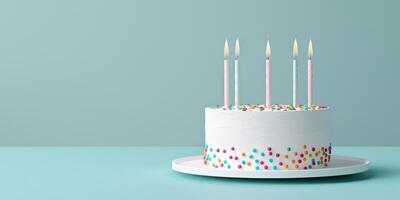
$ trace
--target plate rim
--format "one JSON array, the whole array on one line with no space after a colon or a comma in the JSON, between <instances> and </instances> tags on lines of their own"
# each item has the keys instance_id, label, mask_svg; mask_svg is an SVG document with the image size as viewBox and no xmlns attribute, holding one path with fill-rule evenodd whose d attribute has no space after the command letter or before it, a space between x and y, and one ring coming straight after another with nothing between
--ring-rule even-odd
<instances>
[{"instance_id":1,"label":"plate rim","mask_svg":"<svg viewBox=\"0 0 400 200\"><path fill-rule=\"evenodd\" d=\"M196 156L190 156L182 157L172 160L172 169L177 172L187 174L202 176L229 178L259 179L282 179L305 178L332 177L337 176L341 176L361 173L365 172L369 170L371 164L369 160L363 158L351 156L339 155L332 155L332 158L336 159L347 160L358 162L357 164L350 166L346 166L331 168L323 168L304 170L283 170L269 171L266 174L265 171L249 171L251 170L235 171L209 168L205 166L201 167L197 167L189 166L181 164L188 161L197 160L203 160L201 155Z\"/></svg>"}]
</instances>

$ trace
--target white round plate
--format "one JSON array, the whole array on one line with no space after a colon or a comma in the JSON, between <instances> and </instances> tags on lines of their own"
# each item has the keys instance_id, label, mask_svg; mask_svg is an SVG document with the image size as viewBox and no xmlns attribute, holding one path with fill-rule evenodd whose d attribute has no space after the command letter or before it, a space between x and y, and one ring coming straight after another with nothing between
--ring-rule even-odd
<instances>
[{"instance_id":1,"label":"white round plate","mask_svg":"<svg viewBox=\"0 0 400 200\"><path fill-rule=\"evenodd\" d=\"M336 155L332 155L329 166L325 168L304 170L272 170L265 171L235 170L217 169L205 166L203 162L202 156L193 156L176 159L172 161L172 169L178 172L195 175L219 177L242 178L267 179L308 178L338 176L355 174L367 171L369 168L370 162L365 159L347 156Z\"/></svg>"}]
</instances>

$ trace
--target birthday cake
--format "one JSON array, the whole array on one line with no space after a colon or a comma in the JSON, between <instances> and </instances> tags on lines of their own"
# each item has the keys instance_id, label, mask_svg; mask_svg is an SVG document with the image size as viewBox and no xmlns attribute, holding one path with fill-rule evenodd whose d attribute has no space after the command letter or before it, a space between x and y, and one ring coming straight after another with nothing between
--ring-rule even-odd
<instances>
[{"instance_id":1,"label":"birthday cake","mask_svg":"<svg viewBox=\"0 0 400 200\"><path fill-rule=\"evenodd\" d=\"M211 167L216 168L232 170L298 170L322 168L327 166L330 160L331 150L331 146L329 134L329 107L325 106L297 106L296 108L290 105L272 105L271 109L266 110L263 105L242 105L237 109L231 107L227 109L221 106L209 107L205 108L205 133L204 164Z\"/></svg>"},{"instance_id":2,"label":"birthday cake","mask_svg":"<svg viewBox=\"0 0 400 200\"><path fill-rule=\"evenodd\" d=\"M229 49L227 41L225 41L224 52L224 106L206 107L205 112L205 145L203 159L205 165L215 168L231 170L303 170L323 168L328 166L331 156L331 146L329 132L330 121L329 117L330 109L326 106L313 105L312 57L313 53L311 40L309 41L308 58L308 101L306 105L297 105L297 64L298 48L297 41L295 38L293 48L293 101L291 105L271 104L271 95L270 78L271 74L270 61L271 48L268 41L266 48L266 99L265 104L249 104L239 105L238 74L238 60L240 53L239 40L236 41L235 50L235 106L229 105Z\"/></svg>"}]
</instances>

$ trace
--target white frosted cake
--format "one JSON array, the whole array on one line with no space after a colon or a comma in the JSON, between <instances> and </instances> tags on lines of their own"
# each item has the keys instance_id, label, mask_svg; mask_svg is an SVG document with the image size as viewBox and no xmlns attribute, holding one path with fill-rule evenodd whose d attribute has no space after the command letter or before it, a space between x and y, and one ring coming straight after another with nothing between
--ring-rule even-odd
<instances>
[{"instance_id":1,"label":"white frosted cake","mask_svg":"<svg viewBox=\"0 0 400 200\"><path fill-rule=\"evenodd\" d=\"M205 109L205 133L204 164L210 167L231 170L298 170L322 168L328 166L330 160L331 150L331 146L329 132L330 120L328 106L299 106L295 108L289 105L273 105L271 109L265 110L263 105L242 105L237 109L232 108L226 109L219 106L213 107L209 107Z\"/></svg>"}]
</instances>

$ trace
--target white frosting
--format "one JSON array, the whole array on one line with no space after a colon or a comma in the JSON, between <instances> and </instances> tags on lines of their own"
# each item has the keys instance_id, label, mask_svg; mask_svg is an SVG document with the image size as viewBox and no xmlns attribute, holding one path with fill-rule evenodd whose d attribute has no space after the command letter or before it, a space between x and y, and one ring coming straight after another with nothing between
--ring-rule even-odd
<instances>
[{"instance_id":1,"label":"white frosting","mask_svg":"<svg viewBox=\"0 0 400 200\"><path fill-rule=\"evenodd\" d=\"M278 152L282 155L287 153L289 157L297 160L299 158L290 155L291 152L306 153L311 152L311 147L317 151L321 149L321 147L328 148L330 145L329 129L330 123L329 109L312 111L273 111L255 112L226 110L210 108L205 108L205 139L207 147L210 147L227 150L233 147L241 152L248 154L255 150L268 153L267 148L271 147L274 153ZM218 154L218 158L227 159L229 151L226 156ZM308 165L312 161L306 161L301 163ZM293 149L288 154L287 150L288 148ZM280 157L277 161L282 161ZM319 157L312 154L315 158ZM314 166L317 168L321 166Z\"/></svg>"},{"instance_id":2,"label":"white frosting","mask_svg":"<svg viewBox=\"0 0 400 200\"><path fill-rule=\"evenodd\" d=\"M206 108L205 127L205 138L207 144L215 144L220 145L235 144L240 146L257 145L279 145L283 144L287 145L292 144L318 144L325 145L330 143L329 136L329 110L289 112L261 112L229 111L217 109Z\"/></svg>"}]
</instances>

